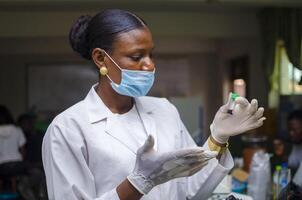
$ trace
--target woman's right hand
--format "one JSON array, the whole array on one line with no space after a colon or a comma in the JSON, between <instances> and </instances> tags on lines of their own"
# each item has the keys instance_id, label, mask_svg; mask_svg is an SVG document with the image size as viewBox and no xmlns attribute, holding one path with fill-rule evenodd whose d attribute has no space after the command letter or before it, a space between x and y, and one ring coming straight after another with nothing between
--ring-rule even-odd
<instances>
[{"instance_id":1,"label":"woman's right hand","mask_svg":"<svg viewBox=\"0 0 302 200\"><path fill-rule=\"evenodd\" d=\"M172 179L181 177L185 177L190 176L197 172L207 164L210 159L217 156L217 152L209 151L204 149L200 147L196 147L184 149L177 150L172 152L160 153L154 150L154 139L150 134L142 147L138 149L135 167L133 171L127 178L132 185L142 194L146 194L155 186L166 182Z\"/></svg>"}]
</instances>

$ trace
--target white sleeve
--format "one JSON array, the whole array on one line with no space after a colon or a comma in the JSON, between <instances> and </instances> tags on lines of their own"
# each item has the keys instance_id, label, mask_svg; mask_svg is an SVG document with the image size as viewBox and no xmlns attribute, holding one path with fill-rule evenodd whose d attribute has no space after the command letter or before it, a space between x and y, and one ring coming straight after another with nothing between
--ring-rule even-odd
<instances>
[{"instance_id":1,"label":"white sleeve","mask_svg":"<svg viewBox=\"0 0 302 200\"><path fill-rule=\"evenodd\" d=\"M215 158L209 161L209 163L198 172L192 176L184 178L185 182L186 190L185 188L187 198L192 200L203 199L208 199L217 186L233 167L234 165L233 159L228 149L225 153L223 153L219 161ZM181 148L197 146L181 120L177 109L173 106L175 110L179 120L180 134L180 144ZM209 149L209 148L206 142L203 146L204 148Z\"/></svg>"},{"instance_id":2,"label":"white sleeve","mask_svg":"<svg viewBox=\"0 0 302 200\"><path fill-rule=\"evenodd\" d=\"M21 128L17 128L18 134L18 143L19 147L21 147L25 145L26 141L26 139L23 132Z\"/></svg>"},{"instance_id":3,"label":"white sleeve","mask_svg":"<svg viewBox=\"0 0 302 200\"><path fill-rule=\"evenodd\" d=\"M87 164L87 150L82 137L75 132L72 134L67 132L72 130L69 130L61 125L55 124L51 124L48 129L43 140L42 151L43 164L46 176L48 195L50 200L106 200L119 200L119 198L115 188L96 198L96 191L94 177Z\"/></svg>"}]
</instances>

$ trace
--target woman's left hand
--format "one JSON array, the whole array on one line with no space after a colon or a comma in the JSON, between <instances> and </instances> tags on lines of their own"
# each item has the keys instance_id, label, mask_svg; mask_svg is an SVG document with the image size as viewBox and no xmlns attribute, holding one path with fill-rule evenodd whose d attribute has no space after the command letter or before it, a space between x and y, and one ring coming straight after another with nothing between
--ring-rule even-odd
<instances>
[{"instance_id":1,"label":"woman's left hand","mask_svg":"<svg viewBox=\"0 0 302 200\"><path fill-rule=\"evenodd\" d=\"M266 119L263 115L264 109L263 107L258 108L258 101L254 98L250 103L246 98L242 97L236 98L235 102L235 106L231 113L229 113L229 109L231 104L232 99L230 93L228 101L225 105L221 106L217 112L213 121L210 127L211 132L213 139L222 144L226 143L230 136L234 136L245 132L259 127L263 125L263 121Z\"/></svg>"}]
</instances>

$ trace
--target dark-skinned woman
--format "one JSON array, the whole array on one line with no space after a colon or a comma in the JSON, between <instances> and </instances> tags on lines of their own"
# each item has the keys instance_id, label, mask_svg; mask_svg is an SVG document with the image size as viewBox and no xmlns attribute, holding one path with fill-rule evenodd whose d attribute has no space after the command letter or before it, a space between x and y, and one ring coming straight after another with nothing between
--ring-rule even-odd
<instances>
[{"instance_id":1,"label":"dark-skinned woman","mask_svg":"<svg viewBox=\"0 0 302 200\"><path fill-rule=\"evenodd\" d=\"M263 108L258 108L256 99L249 102L244 98L240 97L235 100L235 107L232 114L228 112L231 100L219 109L211 126L211 135L203 147L197 147L181 120L176 108L166 98L145 97L153 84L156 70L152 55L154 45L151 32L145 22L136 15L127 11L115 9L109 9L101 12L92 17L88 16L81 16L73 25L70 32L70 39L71 47L83 57L93 62L99 71L99 82L93 85L85 99L69 108L54 119L48 129L43 142L43 162L46 174L49 199L63 200L99 200L118 199L125 200L148 199L156 200L171 199L175 200L194 199L206 199L233 166L233 160L227 148L227 142L229 137L261 126L263 122Z\"/></svg>"}]
</instances>

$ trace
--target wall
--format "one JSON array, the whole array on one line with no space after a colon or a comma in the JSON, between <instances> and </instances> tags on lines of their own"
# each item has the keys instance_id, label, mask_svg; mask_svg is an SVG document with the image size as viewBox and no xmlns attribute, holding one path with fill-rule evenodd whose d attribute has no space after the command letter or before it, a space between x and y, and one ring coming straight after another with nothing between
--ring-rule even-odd
<instances>
[{"instance_id":1,"label":"wall","mask_svg":"<svg viewBox=\"0 0 302 200\"><path fill-rule=\"evenodd\" d=\"M229 8L227 7L224 9L219 8L215 9L204 9L196 11L173 11L169 10L155 11L158 9L143 11L134 11L140 16L144 18L148 23L153 33L156 37L161 36L167 36L171 37L175 36L182 37L191 36L189 37L219 38L236 37L240 36L251 37L258 35L258 23L255 15L256 9L240 8ZM13 11L15 10L8 11L0 10L0 23L4 28L0 29L0 38L45 37L56 37L65 36L68 34L70 26L77 17L84 14L94 14L98 10L88 10L90 11L76 9L75 11L57 9L53 10L41 7L39 10L32 10L28 9Z\"/></svg>"},{"instance_id":2,"label":"wall","mask_svg":"<svg viewBox=\"0 0 302 200\"><path fill-rule=\"evenodd\" d=\"M231 57L245 53L250 56L251 64L250 73L251 81L249 86L252 96L260 98L262 103L266 103L266 93L261 86L263 80L257 78L261 73L260 58L261 47L259 39L259 29L256 9L240 8L211 9L204 8L198 11L166 11L162 9L158 11L150 10L145 11L139 10L138 14L147 21L153 33L156 46L155 53L159 56L184 56L190 61L191 87L191 96L201 96L203 104L206 109L205 127L209 125L217 109L223 102L223 85L226 62ZM71 51L67 37L69 28L74 19L81 14L86 13L78 10L74 11L52 10L42 10L0 11L0 25L5 28L0 28L0 96L0 104L8 105L16 116L27 109L27 92L26 67L30 64L64 63L85 62ZM94 9L87 12L94 13Z\"/></svg>"}]
</instances>

